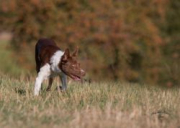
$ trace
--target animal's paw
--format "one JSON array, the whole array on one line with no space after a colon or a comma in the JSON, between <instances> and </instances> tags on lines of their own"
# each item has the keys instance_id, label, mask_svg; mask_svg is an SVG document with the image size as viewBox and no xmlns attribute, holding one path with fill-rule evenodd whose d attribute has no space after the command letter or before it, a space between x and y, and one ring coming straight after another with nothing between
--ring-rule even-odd
<instances>
[{"instance_id":1,"label":"animal's paw","mask_svg":"<svg viewBox=\"0 0 180 128\"><path fill-rule=\"evenodd\" d=\"M58 91L65 92L66 90L66 88L64 88L61 86L57 86L56 89Z\"/></svg>"},{"instance_id":2,"label":"animal's paw","mask_svg":"<svg viewBox=\"0 0 180 128\"><path fill-rule=\"evenodd\" d=\"M51 91L51 89L49 88L47 88L46 91Z\"/></svg>"}]
</instances>

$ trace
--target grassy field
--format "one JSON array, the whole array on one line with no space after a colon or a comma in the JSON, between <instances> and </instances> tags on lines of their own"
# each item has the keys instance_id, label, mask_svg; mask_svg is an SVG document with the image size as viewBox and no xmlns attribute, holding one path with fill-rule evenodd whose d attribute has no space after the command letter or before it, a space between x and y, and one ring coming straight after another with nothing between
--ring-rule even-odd
<instances>
[{"instance_id":1,"label":"grassy field","mask_svg":"<svg viewBox=\"0 0 180 128\"><path fill-rule=\"evenodd\" d=\"M51 92L46 92L45 89L47 85L47 82L44 83L40 96L36 97L33 96L33 92L35 76L31 75L32 77L28 78L24 75L20 76L23 70L16 62L11 55L13 54L8 48L8 41L0 41L0 107L0 128L22 128L27 127L32 128L36 127L41 128L71 128L69 127L78 128L153 128L180 128L180 88L161 88L157 86L133 84L117 82L118 83L90 83L92 84L85 83L83 84L70 82L68 86L67 92L59 92L55 90L57 84L59 83L56 81ZM3 74L9 74L7 76Z\"/></svg>"},{"instance_id":2,"label":"grassy field","mask_svg":"<svg viewBox=\"0 0 180 128\"><path fill-rule=\"evenodd\" d=\"M54 84L52 91L48 92L45 91L45 87L47 86L47 82L44 83L40 96L36 97L33 96L34 78L28 79L21 77L18 79L9 78L8 76L1 76L0 81L0 127L8 128L12 127L17 128L27 127L32 128L37 127L50 128L66 128L70 127L77 128L148 128L180 128L180 92L179 88L169 88L171 89L143 85L123 83L94 83L88 84L72 83L74 82L69 83L67 92L59 92L55 90L57 84L57 80Z\"/></svg>"}]
</instances>

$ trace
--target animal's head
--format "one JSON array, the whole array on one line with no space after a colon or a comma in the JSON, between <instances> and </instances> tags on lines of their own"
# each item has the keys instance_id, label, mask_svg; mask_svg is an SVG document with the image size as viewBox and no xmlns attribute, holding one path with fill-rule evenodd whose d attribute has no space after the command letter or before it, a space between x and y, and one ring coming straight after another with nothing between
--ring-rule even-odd
<instances>
[{"instance_id":1,"label":"animal's head","mask_svg":"<svg viewBox=\"0 0 180 128\"><path fill-rule=\"evenodd\" d=\"M78 49L76 48L75 52L71 54L70 55L69 49L66 49L61 59L60 66L61 70L67 75L73 79L76 80L81 80L84 75L85 77L85 71L80 67L80 63L77 60Z\"/></svg>"}]
</instances>

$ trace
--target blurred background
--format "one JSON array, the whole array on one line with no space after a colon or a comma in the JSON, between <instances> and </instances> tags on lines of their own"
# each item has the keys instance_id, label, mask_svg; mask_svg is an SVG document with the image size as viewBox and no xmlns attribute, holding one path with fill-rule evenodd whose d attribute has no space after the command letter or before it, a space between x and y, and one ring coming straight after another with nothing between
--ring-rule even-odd
<instances>
[{"instance_id":1,"label":"blurred background","mask_svg":"<svg viewBox=\"0 0 180 128\"><path fill-rule=\"evenodd\" d=\"M69 47L72 52L77 46L80 48L79 57L83 67L87 72L87 77L95 81L122 81L142 83L146 83L154 85L173 86L180 86L180 17L180 0L95 0L19 0L0 0L0 74L7 74L16 77L22 74L29 76L35 75L34 46L38 39L44 37L53 39L62 50Z\"/></svg>"}]
</instances>

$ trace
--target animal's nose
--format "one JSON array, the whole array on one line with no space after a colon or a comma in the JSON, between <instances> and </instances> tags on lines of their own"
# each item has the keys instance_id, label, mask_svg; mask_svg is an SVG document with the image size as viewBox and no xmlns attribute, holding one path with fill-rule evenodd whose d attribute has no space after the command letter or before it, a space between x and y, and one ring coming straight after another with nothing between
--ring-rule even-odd
<instances>
[{"instance_id":1,"label":"animal's nose","mask_svg":"<svg viewBox=\"0 0 180 128\"><path fill-rule=\"evenodd\" d=\"M86 74L84 70L81 69L81 72L82 76L86 76L84 75Z\"/></svg>"}]
</instances>

